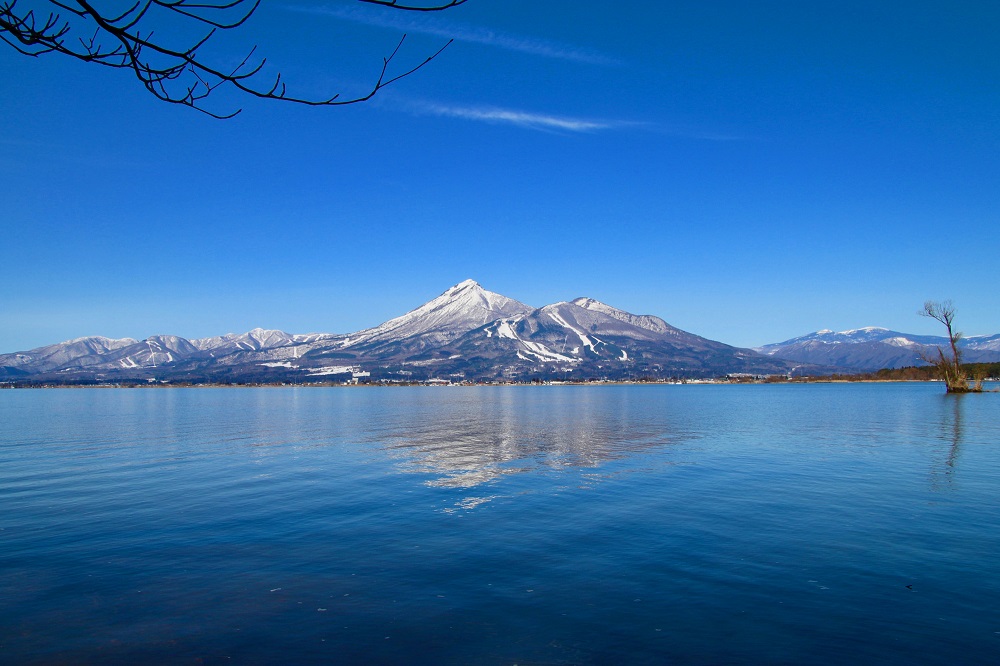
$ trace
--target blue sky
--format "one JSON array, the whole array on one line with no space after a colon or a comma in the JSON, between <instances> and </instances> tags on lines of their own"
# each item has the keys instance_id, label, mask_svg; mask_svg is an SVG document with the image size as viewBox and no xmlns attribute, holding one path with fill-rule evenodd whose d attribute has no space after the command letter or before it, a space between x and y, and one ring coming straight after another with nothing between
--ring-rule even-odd
<instances>
[{"instance_id":1,"label":"blue sky","mask_svg":"<svg viewBox=\"0 0 1000 666\"><path fill-rule=\"evenodd\" d=\"M255 43L296 94L360 93L405 31L399 66L414 65L452 37L456 40L436 61L362 105L321 109L217 94L218 109L244 111L226 122L155 100L129 74L50 55L30 60L0 43L0 192L3 253L0 262L0 353L87 335L142 338L159 332L192 338L264 327L296 332L351 332L401 314L466 278L535 306L587 295L629 311L659 315L677 327L733 345L754 346L818 330L878 325L915 333L940 333L936 323L914 315L926 299L954 299L958 328L969 334L1000 333L997 245L1000 195L1000 2L610 2L473 0L443 13L414 15L343 0L264 2L248 24L216 45L212 55L228 62Z\"/></svg>"}]
</instances>

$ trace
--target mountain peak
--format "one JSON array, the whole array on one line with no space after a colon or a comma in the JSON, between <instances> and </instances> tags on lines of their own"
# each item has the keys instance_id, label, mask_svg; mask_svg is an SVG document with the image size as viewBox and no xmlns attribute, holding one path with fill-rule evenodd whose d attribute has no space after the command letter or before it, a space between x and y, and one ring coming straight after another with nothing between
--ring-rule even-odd
<instances>
[{"instance_id":1,"label":"mountain peak","mask_svg":"<svg viewBox=\"0 0 1000 666\"><path fill-rule=\"evenodd\" d=\"M467 279L450 288L448 291L455 291L473 287L480 287L479 283L472 279Z\"/></svg>"},{"instance_id":2,"label":"mountain peak","mask_svg":"<svg viewBox=\"0 0 1000 666\"><path fill-rule=\"evenodd\" d=\"M340 374L357 367L366 367L365 376L398 381L402 376L418 380L425 377L522 378L578 373L580 377L622 377L627 373L642 376L707 375L722 369L784 371L787 363L763 358L673 328L657 317L629 314L590 298L562 301L538 309L483 288L476 280L463 280L406 314L349 335L291 335L275 329L255 328L243 333L192 340L160 334L141 341L94 338L42 348L28 353L0 355L0 379L53 378L60 382L150 378L216 381L220 377L236 380L302 381L318 375Z\"/></svg>"},{"instance_id":3,"label":"mountain peak","mask_svg":"<svg viewBox=\"0 0 1000 666\"><path fill-rule=\"evenodd\" d=\"M889 332L889 329L875 326L867 326L856 329L852 329L839 332L840 335L851 335L861 333L880 333Z\"/></svg>"},{"instance_id":4,"label":"mountain peak","mask_svg":"<svg viewBox=\"0 0 1000 666\"><path fill-rule=\"evenodd\" d=\"M403 315L383 323L376 327L359 332L351 336L344 346L351 347L363 344L384 342L422 335L436 344L443 344L468 331L498 319L532 311L531 307L507 297L484 289L474 280L468 279L448 289L438 297Z\"/></svg>"},{"instance_id":5,"label":"mountain peak","mask_svg":"<svg viewBox=\"0 0 1000 666\"><path fill-rule=\"evenodd\" d=\"M609 316L624 322L659 334L670 333L675 333L677 330L658 317L650 315L636 315L613 307L589 297L580 297L571 301L574 305Z\"/></svg>"}]
</instances>

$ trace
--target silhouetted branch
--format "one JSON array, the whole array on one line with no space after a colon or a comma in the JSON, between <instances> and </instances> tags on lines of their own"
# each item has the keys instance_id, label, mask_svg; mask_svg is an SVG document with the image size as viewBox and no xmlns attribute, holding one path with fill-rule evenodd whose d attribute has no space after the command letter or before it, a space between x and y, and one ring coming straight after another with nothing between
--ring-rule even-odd
<instances>
[{"instance_id":1,"label":"silhouetted branch","mask_svg":"<svg viewBox=\"0 0 1000 666\"><path fill-rule=\"evenodd\" d=\"M279 72L271 83L262 84L258 76L267 61L264 57L254 64L255 45L234 69L223 69L199 57L198 50L220 31L241 27L259 7L261 0L138 0L124 11L112 16L96 7L96 0L34 0L33 5L43 4L52 7L51 11L38 13L22 0L0 0L0 38L22 54L34 57L53 52L112 68L131 69L145 89L162 101L188 106L216 118L230 118L241 112L218 113L203 106L203 101L220 86L230 86L250 96L314 106L339 106L368 101L383 88L421 69L451 44L451 40L421 62L398 73L390 74L390 69L406 38L404 34L389 55L384 58L378 77L366 94L344 99L338 93L324 99L310 99L289 94ZM154 30L144 28L147 21L154 21L158 12L161 18L172 15L191 24L204 26L206 32L183 48L172 48L154 37ZM404 11L439 11L463 4L467 0L456 0L425 6L398 3L394 0L358 0L367 3Z\"/></svg>"},{"instance_id":2,"label":"silhouetted branch","mask_svg":"<svg viewBox=\"0 0 1000 666\"><path fill-rule=\"evenodd\" d=\"M463 4L468 0L455 0L442 4L425 6L413 5L407 5L399 3L395 0L358 0L361 2L389 7L396 9L412 11L438 11Z\"/></svg>"}]
</instances>

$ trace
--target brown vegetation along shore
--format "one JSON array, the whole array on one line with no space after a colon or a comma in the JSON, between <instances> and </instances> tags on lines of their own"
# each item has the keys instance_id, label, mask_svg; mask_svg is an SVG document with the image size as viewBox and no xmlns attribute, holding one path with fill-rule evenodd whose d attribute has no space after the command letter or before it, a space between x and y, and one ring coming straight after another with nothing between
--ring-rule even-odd
<instances>
[{"instance_id":1,"label":"brown vegetation along shore","mask_svg":"<svg viewBox=\"0 0 1000 666\"><path fill-rule=\"evenodd\" d=\"M155 382L73 383L34 382L26 381L0 382L0 388L172 388L333 387L350 386L365 387L388 386L430 386L555 385L599 385L620 384L624 385L683 384L772 384L779 383L796 384L819 383L880 383L941 381L936 368L928 366L887 369L865 373L843 373L824 375L790 377L783 375L733 375L715 378L636 378L625 380L595 379L585 380L548 380L536 379L520 381L457 381L435 380L421 381L375 380L354 382L219 382L159 381ZM963 373L978 385L985 381L1000 381L1000 363L962 364Z\"/></svg>"}]
</instances>

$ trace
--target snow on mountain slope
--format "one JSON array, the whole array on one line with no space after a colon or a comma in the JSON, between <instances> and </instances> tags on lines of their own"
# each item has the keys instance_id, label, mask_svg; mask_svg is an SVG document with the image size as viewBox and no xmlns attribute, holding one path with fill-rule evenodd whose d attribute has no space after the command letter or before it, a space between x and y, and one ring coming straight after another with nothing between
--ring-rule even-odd
<instances>
[{"instance_id":1,"label":"snow on mountain slope","mask_svg":"<svg viewBox=\"0 0 1000 666\"><path fill-rule=\"evenodd\" d=\"M889 339L896 338L929 343L940 339L935 336L914 336L880 327L869 326L861 328L837 332L827 329L822 330L778 343L774 343L757 348L758 351L805 342L816 341L828 344L855 344L869 342L877 342Z\"/></svg>"},{"instance_id":2,"label":"snow on mountain slope","mask_svg":"<svg viewBox=\"0 0 1000 666\"><path fill-rule=\"evenodd\" d=\"M993 335L988 335L970 336L963 339L964 347L968 349L1000 352L1000 333Z\"/></svg>"},{"instance_id":3,"label":"snow on mountain slope","mask_svg":"<svg viewBox=\"0 0 1000 666\"><path fill-rule=\"evenodd\" d=\"M101 336L89 336L74 339L26 351L0 355L0 366L11 367L30 367L36 371L45 371L72 365L91 365L93 360L111 352L136 343L134 338L113 339Z\"/></svg>"},{"instance_id":4,"label":"snow on mountain slope","mask_svg":"<svg viewBox=\"0 0 1000 666\"><path fill-rule=\"evenodd\" d=\"M556 341L561 334L564 340L573 340L580 354L588 354L596 357L605 356L620 357L620 351L617 346L611 345L602 338L615 337L626 337L637 340L659 340L660 334L632 323L620 317L616 317L596 309L588 309L571 302L561 302L546 306L536 311L537 333L547 335ZM614 311L635 319L635 316L618 310ZM609 347L615 348L616 352L609 352Z\"/></svg>"},{"instance_id":5,"label":"snow on mountain slope","mask_svg":"<svg viewBox=\"0 0 1000 666\"><path fill-rule=\"evenodd\" d=\"M486 377L509 377L543 375L594 377L709 375L719 372L787 372L791 366L785 362L766 358L748 350L735 348L681 331L659 332L632 324L638 317L616 309L619 316L612 316L594 308L585 308L574 302L560 302L523 314L498 320L469 332L447 345L412 357L413 365L432 367L439 373Z\"/></svg>"},{"instance_id":6,"label":"snow on mountain slope","mask_svg":"<svg viewBox=\"0 0 1000 666\"><path fill-rule=\"evenodd\" d=\"M661 318L650 315L636 315L623 311L591 298L581 297L570 301L574 304L586 309L602 313L635 326L663 334L668 333L677 334L679 330L669 325Z\"/></svg>"},{"instance_id":7,"label":"snow on mountain slope","mask_svg":"<svg viewBox=\"0 0 1000 666\"><path fill-rule=\"evenodd\" d=\"M558 361L574 363L579 360L577 355L578 347L571 350L570 355L566 354L565 343L561 353L538 341L530 339L531 331L524 326L526 319L525 315L519 315L514 318L499 320L489 325L482 330L487 339L494 338L499 342L502 350L505 343L500 341L509 341L514 350L514 354L520 359L545 363ZM489 346L480 339L481 346Z\"/></svg>"},{"instance_id":8,"label":"snow on mountain slope","mask_svg":"<svg viewBox=\"0 0 1000 666\"><path fill-rule=\"evenodd\" d=\"M601 313L590 311L570 302L560 302L529 312L497 320L467 333L446 348L449 359L470 357L489 358L505 363L526 364L577 364L583 361L601 359L625 361L629 359L628 353L618 345L604 338L630 336L654 340L658 335Z\"/></svg>"},{"instance_id":9,"label":"snow on mountain slope","mask_svg":"<svg viewBox=\"0 0 1000 666\"><path fill-rule=\"evenodd\" d=\"M507 339L515 342L517 356L523 360L573 362L589 358L609 358L623 361L628 360L628 353L618 345L609 342L603 338L628 336L640 339L653 339L655 334L599 312L590 311L573 303L561 302L543 307L528 314L500 320L482 329L481 333L487 338Z\"/></svg>"},{"instance_id":10,"label":"snow on mountain slope","mask_svg":"<svg viewBox=\"0 0 1000 666\"><path fill-rule=\"evenodd\" d=\"M473 280L465 280L416 309L380 325L348 335L330 334L292 335L279 330L257 328L247 332L190 340L176 336L153 336L144 340L83 339L0 357L0 377L21 378L34 375L49 381L107 381L117 379L180 379L186 381L280 381L355 368L365 376L430 377L529 377L550 372L571 372L574 368L590 377L653 376L705 376L721 372L785 372L791 365L706 339L671 326L656 316L631 314L587 297L537 308L486 290Z\"/></svg>"},{"instance_id":11,"label":"snow on mountain slope","mask_svg":"<svg viewBox=\"0 0 1000 666\"><path fill-rule=\"evenodd\" d=\"M497 319L530 312L531 307L507 297L485 290L474 280L466 280L450 288L438 297L403 315L372 328L357 332L347 337L342 344L342 348L370 348L389 343L397 343L420 336L420 348L444 344L467 332Z\"/></svg>"},{"instance_id":12,"label":"snow on mountain slope","mask_svg":"<svg viewBox=\"0 0 1000 666\"><path fill-rule=\"evenodd\" d=\"M866 327L838 332L824 330L756 348L759 353L773 357L820 365L837 366L847 369L868 371L886 368L894 368L926 364L922 356L936 354L936 347L948 348L949 343L947 337L909 334L878 327ZM961 340L959 345L963 350L963 361L968 362L991 362L1000 360L1000 335L990 336L979 336Z\"/></svg>"},{"instance_id":13,"label":"snow on mountain slope","mask_svg":"<svg viewBox=\"0 0 1000 666\"><path fill-rule=\"evenodd\" d=\"M156 335L119 349L103 358L99 367L110 369L132 369L142 367L156 367L167 364L172 364L189 358L199 351L192 342L179 336L163 335Z\"/></svg>"},{"instance_id":14,"label":"snow on mountain slope","mask_svg":"<svg viewBox=\"0 0 1000 666\"><path fill-rule=\"evenodd\" d=\"M217 355L241 351L256 351L295 344L297 337L279 330L256 328L242 334L228 334L220 336L191 340L192 344L201 351L213 351Z\"/></svg>"}]
</instances>

